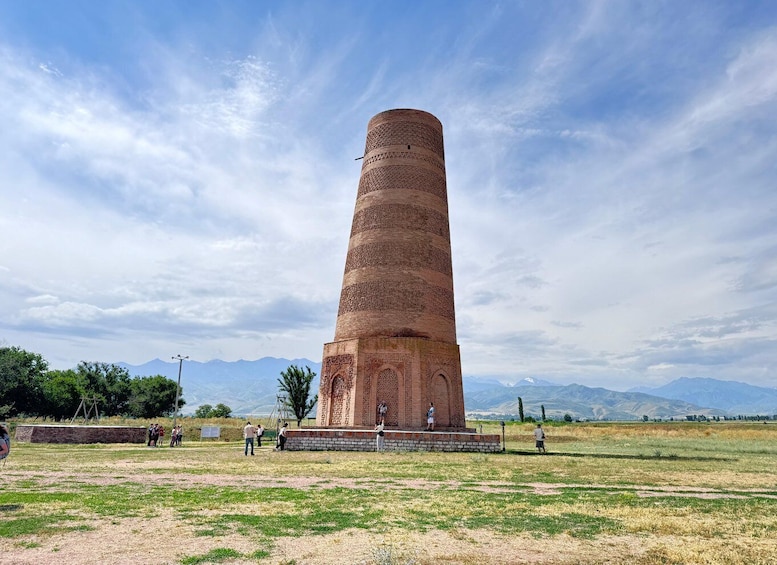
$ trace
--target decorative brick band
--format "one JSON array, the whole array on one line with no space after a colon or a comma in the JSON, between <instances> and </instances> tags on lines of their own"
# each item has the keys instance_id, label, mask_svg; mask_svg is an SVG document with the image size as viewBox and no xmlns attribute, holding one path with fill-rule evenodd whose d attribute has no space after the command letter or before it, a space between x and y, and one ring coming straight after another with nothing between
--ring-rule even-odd
<instances>
[{"instance_id":1,"label":"decorative brick band","mask_svg":"<svg viewBox=\"0 0 777 565\"><path fill-rule=\"evenodd\" d=\"M393 120L393 121L377 125L369 129L366 140L365 149L365 154L381 147L400 145L418 146L433 152L441 158L444 158L443 138L441 128L436 128L429 124L416 121Z\"/></svg>"},{"instance_id":2,"label":"decorative brick band","mask_svg":"<svg viewBox=\"0 0 777 565\"><path fill-rule=\"evenodd\" d=\"M345 274L355 269L370 267L389 267L414 270L427 269L452 277L452 262L450 253L429 245L421 246L414 242L388 240L375 243L369 243L350 248L346 259Z\"/></svg>"},{"instance_id":3,"label":"decorative brick band","mask_svg":"<svg viewBox=\"0 0 777 565\"><path fill-rule=\"evenodd\" d=\"M351 237L364 231L379 229L396 229L411 232L423 232L443 238L446 242L450 241L449 225L447 215L431 209L410 204L387 203L374 205L359 211L354 214L351 233Z\"/></svg>"},{"instance_id":4,"label":"decorative brick band","mask_svg":"<svg viewBox=\"0 0 777 565\"><path fill-rule=\"evenodd\" d=\"M426 192L438 197L447 203L447 193L445 175L412 165L385 165L385 166L373 168L364 172L361 176L359 184L357 198L378 190L394 190L401 189L421 191Z\"/></svg>"},{"instance_id":5,"label":"decorative brick band","mask_svg":"<svg viewBox=\"0 0 777 565\"><path fill-rule=\"evenodd\" d=\"M430 432L386 430L384 438L384 450L389 451L423 451L496 453L502 451L501 439L499 435L462 432ZM287 431L286 449L293 451L376 451L376 436L373 430L338 429L295 429Z\"/></svg>"},{"instance_id":6,"label":"decorative brick band","mask_svg":"<svg viewBox=\"0 0 777 565\"><path fill-rule=\"evenodd\" d=\"M400 284L391 280L373 280L354 284L343 288L341 294L338 316L347 313L367 311L388 311L393 310L411 313L425 313L439 316L449 320L455 320L455 315L453 297L453 291L419 281L414 285L404 283Z\"/></svg>"},{"instance_id":7,"label":"decorative brick band","mask_svg":"<svg viewBox=\"0 0 777 565\"><path fill-rule=\"evenodd\" d=\"M444 161L435 158L427 154L415 152L407 151L385 151L377 153L365 158L363 162L363 169L367 168L372 165L381 161L389 159L396 160L410 160L419 161L427 164L439 169L444 173L445 169Z\"/></svg>"}]
</instances>

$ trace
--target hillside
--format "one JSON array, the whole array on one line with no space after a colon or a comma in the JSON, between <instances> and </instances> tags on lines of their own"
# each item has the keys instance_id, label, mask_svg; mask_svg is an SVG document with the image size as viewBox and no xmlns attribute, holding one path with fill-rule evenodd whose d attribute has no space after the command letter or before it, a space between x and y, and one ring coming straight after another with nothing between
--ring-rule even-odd
<instances>
[{"instance_id":1,"label":"hillside","mask_svg":"<svg viewBox=\"0 0 777 565\"><path fill-rule=\"evenodd\" d=\"M750 404L746 403L746 395L759 388L741 383L707 382L714 379L680 379L683 388L656 389L650 393L630 391L620 392L574 384L563 386L538 379L525 379L513 385L505 384L492 377L464 377L463 382L466 412L470 416L518 417L518 397L522 398L525 416L539 417L544 404L547 418L563 418L566 413L577 419L602 420L637 420L646 415L651 419L682 419L691 414L717 416L764 413L777 414L777 407L772 411L750 409L761 406L769 396L758 390L752 395ZM181 381L185 405L181 412L189 415L201 405L223 403L231 407L235 415L270 414L275 406L280 372L290 365L307 366L318 375L321 364L305 359L287 359L267 357L258 360L229 362L217 360L206 362L184 361ZM117 364L128 369L131 375L163 375L174 380L178 377L178 362L156 359L142 365ZM708 394L716 383L725 383L728 398L738 400L730 405L736 409L727 410L720 406L720 397ZM318 393L319 381L318 376L312 383L312 394ZM666 397L673 392L682 398ZM695 384L699 391L693 394ZM776 394L772 389L762 389Z\"/></svg>"},{"instance_id":2,"label":"hillside","mask_svg":"<svg viewBox=\"0 0 777 565\"><path fill-rule=\"evenodd\" d=\"M230 407L235 415L260 414L270 414L275 406L280 373L292 365L309 368L317 375L311 386L312 394L317 394L319 385L320 364L306 359L287 359L267 357L254 361L243 360L232 362L214 360L206 362L184 361L181 373L182 396L186 402L182 410L182 414L191 414L200 406L204 404L216 405L222 403ZM131 375L162 375L174 380L178 378L179 363L175 361L168 362L156 359L147 363L135 366L124 363L117 363L117 365L127 368Z\"/></svg>"},{"instance_id":3,"label":"hillside","mask_svg":"<svg viewBox=\"0 0 777 565\"><path fill-rule=\"evenodd\" d=\"M687 401L724 410L734 415L746 414L777 415L777 389L756 386L734 381L725 381L709 378L693 378L683 377L657 388L649 389L641 388L640 391L665 398Z\"/></svg>"},{"instance_id":4,"label":"hillside","mask_svg":"<svg viewBox=\"0 0 777 565\"><path fill-rule=\"evenodd\" d=\"M465 378L465 403L468 413L486 415L503 415L507 417L518 417L518 396L522 399L525 416L541 417L541 407L544 405L547 418L560 419L569 414L576 419L601 420L636 420L647 416L651 419L685 419L686 415L701 414L708 416L725 416L726 412L722 410L705 408L687 402L662 398L642 393L612 391L604 388L593 388L575 384L564 386L521 386L494 388L471 395L467 394Z\"/></svg>"}]
</instances>

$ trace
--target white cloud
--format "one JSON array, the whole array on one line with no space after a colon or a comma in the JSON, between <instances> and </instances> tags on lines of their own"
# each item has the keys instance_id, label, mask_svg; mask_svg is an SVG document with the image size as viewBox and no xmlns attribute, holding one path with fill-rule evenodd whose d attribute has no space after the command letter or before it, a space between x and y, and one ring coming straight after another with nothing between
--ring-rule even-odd
<instances>
[{"instance_id":1,"label":"white cloud","mask_svg":"<svg viewBox=\"0 0 777 565\"><path fill-rule=\"evenodd\" d=\"M370 12L333 24L318 8L303 18L282 6L252 23L252 36L229 42L234 52L219 51L176 21L178 36L145 37L135 48L144 55L122 74L69 52L0 47L0 180L0 339L38 350L55 365L71 366L83 358L137 362L187 350L196 358L316 357L332 336L356 188L367 119L380 110L404 105L435 112L445 127L458 331L465 374L527 376L627 388L650 378L657 384L678 376L715 376L765 384L763 367L774 366L776 210L777 29L757 20L731 31L725 5L694 16L680 5L645 11L631 5L601 2L555 11L494 4L482 18L472 18L464 4L451 11L428 36L419 36L412 17L371 26Z\"/></svg>"}]
</instances>

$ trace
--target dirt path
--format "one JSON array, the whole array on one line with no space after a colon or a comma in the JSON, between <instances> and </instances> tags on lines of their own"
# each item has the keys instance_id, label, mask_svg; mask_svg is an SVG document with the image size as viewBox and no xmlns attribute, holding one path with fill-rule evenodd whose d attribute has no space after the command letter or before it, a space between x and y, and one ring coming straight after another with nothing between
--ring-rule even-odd
<instances>
[{"instance_id":1,"label":"dirt path","mask_svg":"<svg viewBox=\"0 0 777 565\"><path fill-rule=\"evenodd\" d=\"M333 477L272 477L273 485L297 489L324 489L331 488L372 489L378 487L382 489L417 489L424 490L442 488L488 492L511 492L524 490L541 495L558 495L564 489L605 491L611 493L633 492L639 496L652 497L662 496L687 497L704 499L721 498L741 499L751 497L759 497L777 499L772 490L755 488L726 490L713 488L685 486L621 485L528 482L522 483L483 481L478 483L453 481L434 481L419 479L357 479ZM61 472L50 472L34 479L40 486L63 485L63 484L108 486L143 481L143 477L121 476L105 474ZM219 486L256 486L258 476L226 474L187 475L186 485ZM156 472L153 477L157 484L173 484L181 478L177 474ZM28 482L31 478L26 474L11 473L3 477L7 485L12 486L16 480Z\"/></svg>"}]
</instances>

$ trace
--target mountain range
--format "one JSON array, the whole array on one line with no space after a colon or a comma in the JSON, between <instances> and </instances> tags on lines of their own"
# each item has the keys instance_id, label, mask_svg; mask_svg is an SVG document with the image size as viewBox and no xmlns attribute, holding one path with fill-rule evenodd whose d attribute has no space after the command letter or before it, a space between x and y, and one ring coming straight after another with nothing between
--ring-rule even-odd
<instances>
[{"instance_id":1,"label":"mountain range","mask_svg":"<svg viewBox=\"0 0 777 565\"><path fill-rule=\"evenodd\" d=\"M535 378L527 378L510 385L495 378L482 377L463 377L465 407L468 417L518 418L518 397L522 402L525 416L540 417L544 405L546 418L561 419L567 414L576 419L605 420L668 419L685 419L687 415L724 416L777 414L777 389L753 386L744 383L706 378L681 378L654 389L639 387L623 392L574 384L562 385ZM311 395L318 392L321 363L308 360L267 357L253 361L184 361L181 370L182 397L187 401L181 412L189 415L201 405L223 403L230 407L235 415L269 415L276 409L279 374L291 365L310 368L317 375L311 386ZM179 368L178 360L169 362L156 359L141 365L115 364L125 368L134 376L162 375L177 381Z\"/></svg>"},{"instance_id":2,"label":"mountain range","mask_svg":"<svg viewBox=\"0 0 777 565\"><path fill-rule=\"evenodd\" d=\"M753 414L772 415L777 414L777 389L756 386L734 381L725 381L709 378L691 378L683 377L656 388L638 387L629 391L642 392L661 397L692 402L702 406L712 406L726 411L732 414Z\"/></svg>"}]
</instances>

